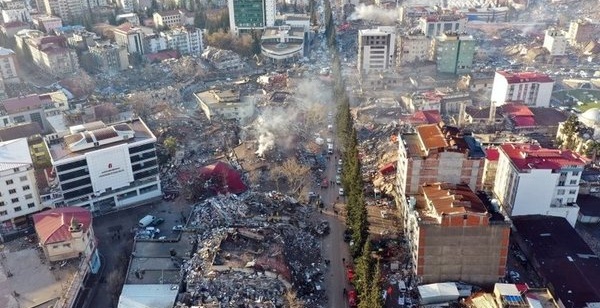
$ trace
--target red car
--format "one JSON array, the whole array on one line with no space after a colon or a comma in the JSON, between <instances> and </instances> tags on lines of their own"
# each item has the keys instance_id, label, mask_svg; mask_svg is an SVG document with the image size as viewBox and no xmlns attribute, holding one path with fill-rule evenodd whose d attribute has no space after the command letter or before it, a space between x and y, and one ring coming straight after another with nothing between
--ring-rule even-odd
<instances>
[{"instance_id":1,"label":"red car","mask_svg":"<svg viewBox=\"0 0 600 308\"><path fill-rule=\"evenodd\" d=\"M329 180L326 178L322 180L321 184L321 188L328 188L329 186Z\"/></svg>"},{"instance_id":2,"label":"red car","mask_svg":"<svg viewBox=\"0 0 600 308\"><path fill-rule=\"evenodd\" d=\"M350 308L354 308L357 307L357 295L356 290L353 289L348 291L347 296L348 300L348 304Z\"/></svg>"},{"instance_id":3,"label":"red car","mask_svg":"<svg viewBox=\"0 0 600 308\"><path fill-rule=\"evenodd\" d=\"M353 270L353 268L349 267L347 267L347 278L350 283L352 283L354 278L355 274Z\"/></svg>"}]
</instances>

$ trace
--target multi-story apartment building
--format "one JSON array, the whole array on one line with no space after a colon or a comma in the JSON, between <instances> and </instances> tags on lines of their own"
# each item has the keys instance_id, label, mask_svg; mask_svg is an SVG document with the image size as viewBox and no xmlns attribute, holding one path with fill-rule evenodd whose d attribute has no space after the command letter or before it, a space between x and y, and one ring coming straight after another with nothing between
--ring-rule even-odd
<instances>
[{"instance_id":1,"label":"multi-story apartment building","mask_svg":"<svg viewBox=\"0 0 600 308\"><path fill-rule=\"evenodd\" d=\"M420 283L430 283L442 281L463 281L480 285L492 284L505 275L510 231L510 221L502 215L494 210L491 204L487 204L466 185L441 183L422 184L416 198L408 212L405 222L407 239L414 273L418 276Z\"/></svg>"},{"instance_id":2,"label":"multi-story apartment building","mask_svg":"<svg viewBox=\"0 0 600 308\"><path fill-rule=\"evenodd\" d=\"M120 46L125 46L130 54L137 54L141 55L145 54L145 46L144 41L145 35L141 28L136 27L129 23L124 23L113 30L114 35L116 44Z\"/></svg>"},{"instance_id":3,"label":"multi-story apartment building","mask_svg":"<svg viewBox=\"0 0 600 308\"><path fill-rule=\"evenodd\" d=\"M397 65L400 66L408 63L412 63L426 61L429 57L429 53L431 46L431 38L427 37L423 32L417 31L419 32L414 32L404 35L399 36L399 42L397 52Z\"/></svg>"},{"instance_id":4,"label":"multi-story apartment building","mask_svg":"<svg viewBox=\"0 0 600 308\"><path fill-rule=\"evenodd\" d=\"M16 21L26 22L30 22L31 18L30 13L25 1L16 0L8 1L0 1L0 5L2 20L5 23Z\"/></svg>"},{"instance_id":5,"label":"multi-story apartment building","mask_svg":"<svg viewBox=\"0 0 600 308\"><path fill-rule=\"evenodd\" d=\"M228 5L230 25L230 31L237 35L242 32L248 32L257 29L274 26L276 13L276 0L228 0Z\"/></svg>"},{"instance_id":6,"label":"multi-story apartment building","mask_svg":"<svg viewBox=\"0 0 600 308\"><path fill-rule=\"evenodd\" d=\"M475 41L472 36L460 34L455 32L446 32L439 36L436 36L433 41L432 58L436 63L437 71L441 73L461 74L471 72L472 68L475 51Z\"/></svg>"},{"instance_id":7,"label":"multi-story apartment building","mask_svg":"<svg viewBox=\"0 0 600 308\"><path fill-rule=\"evenodd\" d=\"M466 29L467 20L466 16L454 14L442 14L438 15L432 15L421 17L419 20L419 27L424 34L431 37L436 37L441 35L447 32L464 33Z\"/></svg>"},{"instance_id":8,"label":"multi-story apartment building","mask_svg":"<svg viewBox=\"0 0 600 308\"><path fill-rule=\"evenodd\" d=\"M154 12L153 17L154 24L156 28L170 28L176 26L180 26L193 25L193 14L184 10L174 10L170 11Z\"/></svg>"},{"instance_id":9,"label":"multi-story apartment building","mask_svg":"<svg viewBox=\"0 0 600 308\"><path fill-rule=\"evenodd\" d=\"M362 73L368 73L385 71L393 67L395 63L394 57L396 49L395 42L395 29L392 27L379 27L374 29L367 29L359 30L358 37L358 70Z\"/></svg>"},{"instance_id":10,"label":"multi-story apartment building","mask_svg":"<svg viewBox=\"0 0 600 308\"><path fill-rule=\"evenodd\" d=\"M562 56L566 54L567 43L567 39L566 34L564 31L554 28L550 28L545 31L545 35L543 45L549 52L551 56Z\"/></svg>"},{"instance_id":11,"label":"multi-story apartment building","mask_svg":"<svg viewBox=\"0 0 600 308\"><path fill-rule=\"evenodd\" d=\"M27 223L27 216L42 209L40 203L32 159L30 155L29 146L26 138L21 138L4 142L0 142L0 222L2 230L8 231Z\"/></svg>"},{"instance_id":12,"label":"multi-story apartment building","mask_svg":"<svg viewBox=\"0 0 600 308\"><path fill-rule=\"evenodd\" d=\"M84 15L88 13L90 7L89 6L87 1L77 0L44 0L44 10L46 14L51 15L59 16L65 23L70 24L77 23L83 21Z\"/></svg>"},{"instance_id":13,"label":"multi-story apartment building","mask_svg":"<svg viewBox=\"0 0 600 308\"><path fill-rule=\"evenodd\" d=\"M568 42L573 46L578 46L598 39L600 31L600 23L595 22L589 19L578 19L570 23L569 28L567 35Z\"/></svg>"},{"instance_id":14,"label":"multi-story apartment building","mask_svg":"<svg viewBox=\"0 0 600 308\"><path fill-rule=\"evenodd\" d=\"M483 180L483 189L489 192L493 191L497 170L498 165L499 153L497 147L489 147L485 149L486 155L484 167Z\"/></svg>"},{"instance_id":15,"label":"multi-story apartment building","mask_svg":"<svg viewBox=\"0 0 600 308\"><path fill-rule=\"evenodd\" d=\"M515 102L524 104L529 106L540 107L549 107L552 91L555 81L545 74L533 72L517 72L497 71L494 76L494 79L492 87L491 100L497 106L503 105L507 103Z\"/></svg>"},{"instance_id":16,"label":"multi-story apartment building","mask_svg":"<svg viewBox=\"0 0 600 308\"><path fill-rule=\"evenodd\" d=\"M445 126L441 123L416 126L415 133L400 134L397 171L397 190L401 196L418 193L420 185L427 183L444 182L452 184L466 184L473 190L480 190L482 186L482 181L485 153L483 149L473 136L464 134L456 127Z\"/></svg>"},{"instance_id":17,"label":"multi-story apartment building","mask_svg":"<svg viewBox=\"0 0 600 308\"><path fill-rule=\"evenodd\" d=\"M181 54L190 55L199 55L203 52L202 38L202 34L201 30L192 26L186 27L175 27L172 29L167 31L161 32L161 36L165 38L166 46L171 49L179 51Z\"/></svg>"},{"instance_id":18,"label":"multi-story apartment building","mask_svg":"<svg viewBox=\"0 0 600 308\"><path fill-rule=\"evenodd\" d=\"M506 213L512 216L529 215L537 214L564 217L574 226L578 216L579 208L576 203L581 175L586 162L580 155L569 150L549 149L529 144L504 144L499 147L499 157L494 187L494 193L503 207Z\"/></svg>"},{"instance_id":19,"label":"multi-story apartment building","mask_svg":"<svg viewBox=\"0 0 600 308\"><path fill-rule=\"evenodd\" d=\"M40 128L44 131L48 129L48 125L45 114L45 109L53 107L52 99L46 99L45 95L32 94L30 95L11 98L0 101L0 127L5 127L23 123L33 122L38 124Z\"/></svg>"},{"instance_id":20,"label":"multi-story apartment building","mask_svg":"<svg viewBox=\"0 0 600 308\"><path fill-rule=\"evenodd\" d=\"M253 115L255 110L255 104L254 97L241 97L239 92L234 90L208 90L210 91L199 92L194 94L199 106L204 112L208 119L211 120L216 117L223 119L234 119L239 121L243 121Z\"/></svg>"},{"instance_id":21,"label":"multi-story apartment building","mask_svg":"<svg viewBox=\"0 0 600 308\"><path fill-rule=\"evenodd\" d=\"M106 125L102 122L96 122L75 126L69 128L70 135L55 139L45 141L51 157L52 164L57 176L62 197L52 200L56 206L78 206L88 208L93 212L101 212L135 204L160 197L162 193L158 171L158 165L155 148L156 138L141 119L134 119Z\"/></svg>"},{"instance_id":22,"label":"multi-story apartment building","mask_svg":"<svg viewBox=\"0 0 600 308\"><path fill-rule=\"evenodd\" d=\"M16 54L13 50L1 47L0 48L0 76L2 80L6 83L14 83L20 81L19 74L17 58Z\"/></svg>"},{"instance_id":23,"label":"multi-story apartment building","mask_svg":"<svg viewBox=\"0 0 600 308\"><path fill-rule=\"evenodd\" d=\"M44 32L49 33L55 29L63 27L62 20L61 18L55 16L47 15L36 15L32 17L34 27L39 30Z\"/></svg>"},{"instance_id":24,"label":"multi-story apartment building","mask_svg":"<svg viewBox=\"0 0 600 308\"><path fill-rule=\"evenodd\" d=\"M98 44L94 46L89 47L89 52L94 60L94 64L95 68L103 72L115 72L127 69L129 67L129 63L127 49L123 46L115 45L108 43L103 44Z\"/></svg>"},{"instance_id":25,"label":"multi-story apartment building","mask_svg":"<svg viewBox=\"0 0 600 308\"><path fill-rule=\"evenodd\" d=\"M31 55L33 63L48 73L57 76L64 76L78 71L79 67L78 57L76 51L67 47L67 43L66 38L55 36L46 36L42 37L36 37L27 39L25 43L28 45Z\"/></svg>"}]
</instances>

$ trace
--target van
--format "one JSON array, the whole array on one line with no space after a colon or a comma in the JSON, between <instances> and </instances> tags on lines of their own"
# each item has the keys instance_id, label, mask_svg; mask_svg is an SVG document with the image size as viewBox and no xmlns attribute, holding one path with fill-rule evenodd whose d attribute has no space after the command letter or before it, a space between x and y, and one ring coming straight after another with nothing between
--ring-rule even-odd
<instances>
[{"instance_id":1,"label":"van","mask_svg":"<svg viewBox=\"0 0 600 308\"><path fill-rule=\"evenodd\" d=\"M146 216L139 220L138 225L139 227L144 228L148 226L153 223L156 219L157 218L151 215L146 215Z\"/></svg>"}]
</instances>

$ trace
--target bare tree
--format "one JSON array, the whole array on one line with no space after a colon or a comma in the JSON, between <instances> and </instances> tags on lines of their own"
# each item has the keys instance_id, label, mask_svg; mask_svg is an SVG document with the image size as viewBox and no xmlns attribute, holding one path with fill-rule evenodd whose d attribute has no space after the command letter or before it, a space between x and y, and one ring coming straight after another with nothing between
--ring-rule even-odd
<instances>
[{"instance_id":1,"label":"bare tree","mask_svg":"<svg viewBox=\"0 0 600 308\"><path fill-rule=\"evenodd\" d=\"M289 193L297 196L301 193L303 188L307 185L308 177L310 172L310 168L301 164L294 158L289 158L281 164L271 169L271 177L275 182L276 186L279 191L280 187L279 184L283 179L287 184Z\"/></svg>"},{"instance_id":2,"label":"bare tree","mask_svg":"<svg viewBox=\"0 0 600 308\"><path fill-rule=\"evenodd\" d=\"M301 308L305 307L304 302L300 299L297 297L297 293L294 291L290 289L288 289L285 294L285 299L288 303L288 307L293 308Z\"/></svg>"}]
</instances>

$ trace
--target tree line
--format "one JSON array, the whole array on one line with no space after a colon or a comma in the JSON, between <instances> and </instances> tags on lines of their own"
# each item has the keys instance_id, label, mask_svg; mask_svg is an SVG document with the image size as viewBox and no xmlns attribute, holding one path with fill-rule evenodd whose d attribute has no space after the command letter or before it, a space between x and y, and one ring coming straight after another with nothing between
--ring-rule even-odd
<instances>
[{"instance_id":1,"label":"tree line","mask_svg":"<svg viewBox=\"0 0 600 308\"><path fill-rule=\"evenodd\" d=\"M327 41L330 52L332 54L331 73L334 81L333 90L335 101L337 106L336 123L338 138L341 142L343 162L342 177L342 183L346 197L346 228L351 231L352 244L350 248L354 260L355 272L354 286L358 294L359 301L358 308L364 308L383 307L381 292L381 276L380 265L373 257L371 243L368 230L367 211L364 194L357 134L350 108L350 99L346 92L346 88L341 69L341 63L337 45L335 25L329 0L324 0L325 23L326 27L324 35Z\"/></svg>"}]
</instances>

